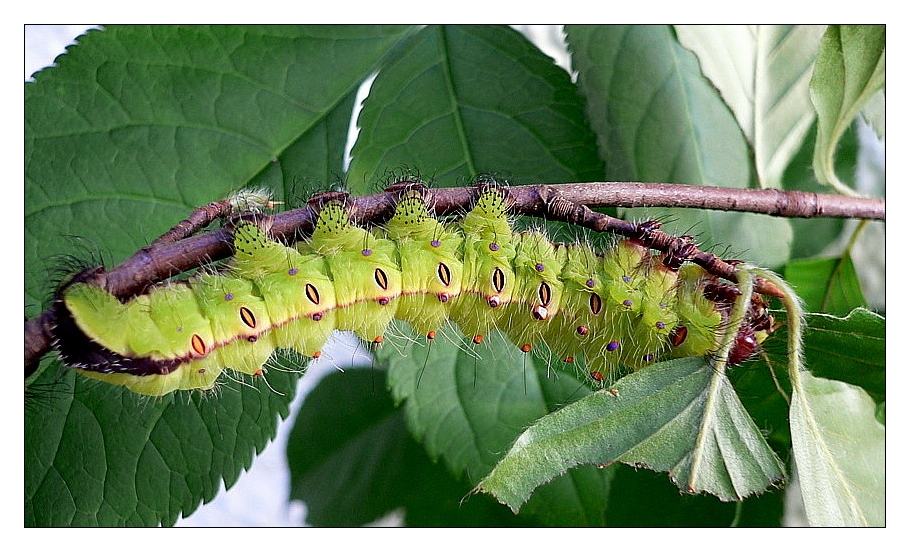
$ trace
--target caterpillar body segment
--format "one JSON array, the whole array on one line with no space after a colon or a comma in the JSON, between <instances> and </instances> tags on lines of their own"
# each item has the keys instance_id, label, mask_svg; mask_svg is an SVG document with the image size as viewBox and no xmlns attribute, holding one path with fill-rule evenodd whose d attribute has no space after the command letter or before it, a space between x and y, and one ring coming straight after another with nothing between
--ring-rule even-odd
<instances>
[{"instance_id":1,"label":"caterpillar body segment","mask_svg":"<svg viewBox=\"0 0 910 552\"><path fill-rule=\"evenodd\" d=\"M288 247L272 239L252 221L240 221L233 232L235 254L224 270L197 275L184 282L163 284L124 303L92 284L75 283L63 288L58 301L58 348L65 363L89 376L148 395L162 395L178 389L211 389L224 368L257 375L276 348L293 349L306 356L316 357L333 331L351 331L367 342L379 342L394 317L428 337L451 320L475 343L498 327L523 351L543 349L561 359L582 361L588 372L606 380L623 370L641 368L661 358L703 355L716 350L730 305L706 292L716 280L702 269L686 263L678 270L634 240L622 240L602 254L583 244L554 244L541 232L513 232L508 219L509 194L503 187L483 185L476 204L459 223L445 224L431 216L420 190L403 190L391 220L382 228L365 229L353 224L342 199L329 199L320 206L311 238ZM754 302L744 338L759 342L770 330L763 301ZM751 342L737 349L739 355L752 346Z\"/></svg>"},{"instance_id":2,"label":"caterpillar body segment","mask_svg":"<svg viewBox=\"0 0 910 552\"><path fill-rule=\"evenodd\" d=\"M525 348L532 347L545 339L549 325L553 319L559 315L563 307L563 283L560 278L562 269L567 259L567 251L565 246L552 244L544 235L538 232L528 232L515 234L516 254L513 263L516 283L512 295L512 301L502 307L504 317L509 320L524 321L524 323L501 324L503 330L517 346Z\"/></svg>"},{"instance_id":3,"label":"caterpillar body segment","mask_svg":"<svg viewBox=\"0 0 910 552\"><path fill-rule=\"evenodd\" d=\"M385 227L388 237L397 243L398 260L401 274L403 295L398 299L397 318L409 321L413 330L423 335L438 330L448 320L450 307L462 291L464 268L462 257L464 236L458 229L444 225L429 215L423 198L417 191L410 191L401 198L394 215Z\"/></svg>"},{"instance_id":4,"label":"caterpillar body segment","mask_svg":"<svg viewBox=\"0 0 910 552\"><path fill-rule=\"evenodd\" d=\"M464 268L462 290L450 308L451 319L458 324L464 333L478 341L495 327L499 327L506 310L498 307L511 302L516 282L513 266L516 250L511 229L507 216L507 199L502 188L486 186L474 207L462 220L460 226L464 236L463 257Z\"/></svg>"},{"instance_id":5,"label":"caterpillar body segment","mask_svg":"<svg viewBox=\"0 0 910 552\"><path fill-rule=\"evenodd\" d=\"M316 356L332 332L324 330L328 327L334 327L337 308L337 301L327 259L323 256L311 250L290 248L271 240L255 224L241 224L234 231L235 255L232 268L236 276L251 280L263 299L270 320L286 322L274 324L273 330L276 347L290 348L310 357Z\"/></svg>"},{"instance_id":6,"label":"caterpillar body segment","mask_svg":"<svg viewBox=\"0 0 910 552\"><path fill-rule=\"evenodd\" d=\"M365 229L353 225L344 204L339 201L331 201L323 206L319 214L311 241L301 243L299 247L302 252L309 250L324 257L327 263L328 276L335 282L336 314L335 329L353 332L369 343L381 337L396 313L394 302L402 293L401 274L396 243L386 237L378 237Z\"/></svg>"}]
</instances>

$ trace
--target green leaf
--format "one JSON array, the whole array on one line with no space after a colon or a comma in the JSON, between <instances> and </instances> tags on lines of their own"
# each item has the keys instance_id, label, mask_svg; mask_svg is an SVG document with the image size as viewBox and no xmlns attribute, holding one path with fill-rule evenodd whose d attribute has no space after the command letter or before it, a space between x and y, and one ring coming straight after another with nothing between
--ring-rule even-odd
<instances>
[{"instance_id":1,"label":"green leaf","mask_svg":"<svg viewBox=\"0 0 910 552\"><path fill-rule=\"evenodd\" d=\"M879 140L884 140L885 136L885 95L884 88L871 95L865 106L862 109L862 117L868 122Z\"/></svg>"},{"instance_id":2,"label":"green leaf","mask_svg":"<svg viewBox=\"0 0 910 552\"><path fill-rule=\"evenodd\" d=\"M597 133L608 179L709 185L736 188L749 188L751 172L747 142L739 125L717 91L701 72L696 57L674 40L670 28L662 26L567 26L566 32L574 67L579 73L578 84L587 101L587 111L593 130ZM696 214L686 209L633 209L624 211L626 218L665 220L664 229L675 234L696 234L705 248L731 246L734 253L764 266L777 267L788 261L792 234L787 220L752 214L715 212ZM761 233L753 231L757 225L763 229Z\"/></svg>"},{"instance_id":3,"label":"green leaf","mask_svg":"<svg viewBox=\"0 0 910 552\"><path fill-rule=\"evenodd\" d=\"M25 525L49 527L68 526L144 526L173 525L181 515L185 517L217 494L222 480L228 489L276 433L279 419L287 416L296 390L297 374L278 371L249 382L228 382L218 388L217 397L196 393L175 393L153 401L121 388L90 380L60 368L44 371L30 388L25 410Z\"/></svg>"},{"instance_id":4,"label":"green leaf","mask_svg":"<svg viewBox=\"0 0 910 552\"><path fill-rule=\"evenodd\" d=\"M781 188L783 173L802 143L815 118L809 96L809 81L824 26L791 25L676 25L675 29L681 44L690 49L698 56L703 72L718 89L733 113L751 147L761 188Z\"/></svg>"},{"instance_id":5,"label":"green leaf","mask_svg":"<svg viewBox=\"0 0 910 552\"><path fill-rule=\"evenodd\" d=\"M456 479L441 465L431 461L424 450L409 434L402 409L396 409L386 387L386 374L384 370L356 367L343 372L333 372L324 377L304 401L288 440L287 453L291 471L290 498L304 501L307 508L307 523L316 526L362 526L398 510L408 526L480 527L485 526L535 526L539 524L531 515L517 516L488 496L478 495L468 496L471 486Z\"/></svg>"},{"instance_id":6,"label":"green leaf","mask_svg":"<svg viewBox=\"0 0 910 552\"><path fill-rule=\"evenodd\" d=\"M794 458L806 513L811 526L885 526L885 429L875 418L875 405L868 395L858 388L841 382L816 377L807 372L799 372L799 381L795 383L790 416Z\"/></svg>"},{"instance_id":7,"label":"green leaf","mask_svg":"<svg viewBox=\"0 0 910 552\"><path fill-rule=\"evenodd\" d=\"M396 351L383 350L377 355L389 369L390 385L397 400L404 402L409 428L433 458L442 458L454 474L466 474L470 482L475 483L488 473L522 430L552 410L590 393L586 385L563 371L555 371L544 362L520 351L497 332L490 334L479 347L459 343L464 337L450 329L438 335L428 348L421 344L410 343ZM531 515L546 524L559 526L602 525L609 488L609 473L589 467L556 479L538 490L522 511L522 515Z\"/></svg>"},{"instance_id":8,"label":"green leaf","mask_svg":"<svg viewBox=\"0 0 910 552\"><path fill-rule=\"evenodd\" d=\"M290 498L304 501L307 506L307 523L316 526L359 526L372 522L401 505L402 497L388 492L404 474L414 469L413 478L418 480L426 465L420 462L422 451L410 436L400 411L396 410L384 386L384 373L365 369L350 369L344 373L329 373L307 397L297 417L288 439L287 454L291 471Z\"/></svg>"},{"instance_id":9,"label":"green leaf","mask_svg":"<svg viewBox=\"0 0 910 552\"><path fill-rule=\"evenodd\" d=\"M88 33L51 67L38 73L25 86L26 129L25 248L27 302L36 314L49 290L42 288L59 261L54 258L74 251L70 236L78 236L115 263L148 243L194 209L243 186L257 183L280 184L274 191L282 200L295 180L323 182L340 174L353 95L382 59L407 34L408 28L394 27L189 26L114 27Z\"/></svg>"},{"instance_id":10,"label":"green leaf","mask_svg":"<svg viewBox=\"0 0 910 552\"><path fill-rule=\"evenodd\" d=\"M789 220L794 234L792 250L792 258L809 258L832 253L828 249L832 243L837 241L848 226L844 219L826 218L799 218ZM812 169L812 161L815 144L816 130L812 129L800 149L794 157L783 178L786 189L815 193L828 193L830 189L818 182ZM859 144L856 128L851 127L842 139L835 162L838 174L852 178L857 166L859 149Z\"/></svg>"},{"instance_id":11,"label":"green leaf","mask_svg":"<svg viewBox=\"0 0 910 552\"><path fill-rule=\"evenodd\" d=\"M522 429L550 411L550 405L575 399L591 392L581 382L562 372L547 379L547 367L532 356L525 354L498 332L491 333L480 346L461 344L464 337L452 328L448 328L428 344L409 342L394 350L386 347L375 354L389 370L389 384L397 401L405 401L408 423L416 437L423 443L432 458L442 456L454 473L467 475L471 481L479 481L489 470ZM395 334L407 327L397 323Z\"/></svg>"},{"instance_id":12,"label":"green leaf","mask_svg":"<svg viewBox=\"0 0 910 552\"><path fill-rule=\"evenodd\" d=\"M655 365L619 380L612 388L617 392L599 392L584 398L540 420L521 435L511 449L479 487L516 510L535 487L573 466L585 463L600 465L617 461L669 473L680 488L689 492L707 492L725 500L739 500L748 495L760 492L783 479L783 466L742 406L725 375L717 373L704 359L684 359Z\"/></svg>"},{"instance_id":13,"label":"green leaf","mask_svg":"<svg viewBox=\"0 0 910 552\"><path fill-rule=\"evenodd\" d=\"M615 471L611 484L610 500L606 514L606 525L612 527L772 527L781 525L785 492L779 489L749 497L739 502L720 502L714 496L684 494L664 475L619 464L615 464L605 469Z\"/></svg>"},{"instance_id":14,"label":"green leaf","mask_svg":"<svg viewBox=\"0 0 910 552\"><path fill-rule=\"evenodd\" d=\"M539 520L545 525L555 527L600 527L609 523L605 513L612 500L610 492L613 472L594 466L579 466L537 488L534 493L521 509L520 516L527 515ZM478 494L483 496L493 500L492 496L485 494Z\"/></svg>"},{"instance_id":15,"label":"green leaf","mask_svg":"<svg viewBox=\"0 0 910 552\"><path fill-rule=\"evenodd\" d=\"M806 368L815 376L838 380L861 387L879 403L885 401L885 318L865 309L856 309L847 316L842 318L825 314L812 314L808 316L804 346L806 353Z\"/></svg>"},{"instance_id":16,"label":"green leaf","mask_svg":"<svg viewBox=\"0 0 910 552\"><path fill-rule=\"evenodd\" d=\"M71 236L79 236L94 254L119 262L197 208L245 184L270 183L279 196L290 194L294 181L323 180L340 173L354 94L383 58L410 30L406 27L176 26L116 27L90 32L25 87L26 130L25 247L27 313L35 315L49 294L48 275L62 263L57 257L74 253ZM292 390L279 400L260 382L255 390L224 386L217 401L200 399L198 394L178 393L154 403L74 376L54 363L28 389L38 389L40 409L27 417L26 517L29 525L168 525L214 496L221 479L229 486L276 431L277 413L285 414ZM135 423L123 422L144 413ZM73 461L83 455L91 461Z\"/></svg>"},{"instance_id":17,"label":"green leaf","mask_svg":"<svg viewBox=\"0 0 910 552\"><path fill-rule=\"evenodd\" d=\"M545 183L600 179L603 175L602 162L598 159L593 136L585 121L581 99L567 74L517 32L505 26L448 26L427 26L394 55L375 80L359 118L360 133L354 147L347 181L357 193L366 191L389 171L403 166L419 168L428 177L452 186L470 179L480 173L496 173L516 184Z\"/></svg>"},{"instance_id":18,"label":"green leaf","mask_svg":"<svg viewBox=\"0 0 910 552\"><path fill-rule=\"evenodd\" d=\"M832 25L823 36L815 69L810 86L810 93L817 112L819 121L813 167L819 181L832 187L840 193L855 194L852 190L840 181L834 170L835 153L840 138L872 95L884 87L885 73L885 25Z\"/></svg>"},{"instance_id":19,"label":"green leaf","mask_svg":"<svg viewBox=\"0 0 910 552\"><path fill-rule=\"evenodd\" d=\"M834 315L845 315L855 308L865 306L866 303L851 258L848 254L838 258L811 259L791 261L785 268L784 277L792 285L804 302L810 312L824 312Z\"/></svg>"}]
</instances>

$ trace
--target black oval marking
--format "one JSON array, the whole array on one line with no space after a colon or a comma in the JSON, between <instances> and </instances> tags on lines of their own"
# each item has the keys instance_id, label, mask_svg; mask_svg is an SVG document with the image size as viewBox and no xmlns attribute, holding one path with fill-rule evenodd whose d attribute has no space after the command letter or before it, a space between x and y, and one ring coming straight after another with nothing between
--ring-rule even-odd
<instances>
[{"instance_id":1,"label":"black oval marking","mask_svg":"<svg viewBox=\"0 0 910 552\"><path fill-rule=\"evenodd\" d=\"M305 294L308 299L314 304L318 305L320 302L320 296L317 288L310 283L307 283L305 287Z\"/></svg>"},{"instance_id":2,"label":"black oval marking","mask_svg":"<svg viewBox=\"0 0 910 552\"><path fill-rule=\"evenodd\" d=\"M493 286L497 293L501 293L506 285L506 278L504 272L498 267L496 267L492 275L492 282Z\"/></svg>"},{"instance_id":3,"label":"black oval marking","mask_svg":"<svg viewBox=\"0 0 910 552\"><path fill-rule=\"evenodd\" d=\"M546 282L542 282L538 289L538 295L542 306L548 306L552 299L552 292L550 286Z\"/></svg>"},{"instance_id":4,"label":"black oval marking","mask_svg":"<svg viewBox=\"0 0 910 552\"><path fill-rule=\"evenodd\" d=\"M388 289L388 277L384 271L380 268L376 268L374 272L374 279L381 289L386 290Z\"/></svg>"},{"instance_id":5,"label":"black oval marking","mask_svg":"<svg viewBox=\"0 0 910 552\"><path fill-rule=\"evenodd\" d=\"M255 317L251 311L246 307L241 307L239 312L241 319L248 327L252 328L256 328L256 321Z\"/></svg>"},{"instance_id":6,"label":"black oval marking","mask_svg":"<svg viewBox=\"0 0 910 552\"><path fill-rule=\"evenodd\" d=\"M439 262L437 269L437 274L440 280L445 286L449 286L451 282L451 273L449 268L444 262Z\"/></svg>"},{"instance_id":7,"label":"black oval marking","mask_svg":"<svg viewBox=\"0 0 910 552\"><path fill-rule=\"evenodd\" d=\"M599 314L602 308L602 300L598 294L594 293L590 295L589 303L592 314L597 315Z\"/></svg>"}]
</instances>

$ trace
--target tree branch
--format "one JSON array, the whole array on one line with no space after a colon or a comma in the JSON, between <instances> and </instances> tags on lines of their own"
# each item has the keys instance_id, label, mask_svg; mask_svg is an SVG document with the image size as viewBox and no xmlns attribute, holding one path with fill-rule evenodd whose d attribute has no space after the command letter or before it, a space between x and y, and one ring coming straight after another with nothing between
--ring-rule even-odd
<instances>
[{"instance_id":1,"label":"tree branch","mask_svg":"<svg viewBox=\"0 0 910 552\"><path fill-rule=\"evenodd\" d=\"M744 212L749 212L789 218L847 218L885 220L885 200L786 190L768 189L759 190L687 185L632 182L593 182L553 185L565 199L593 207L675 207ZM510 189L523 188L527 186L518 186Z\"/></svg>"},{"instance_id":2,"label":"tree branch","mask_svg":"<svg viewBox=\"0 0 910 552\"><path fill-rule=\"evenodd\" d=\"M639 240L648 246L673 256L678 262L693 261L718 276L731 280L736 266L697 249L689 240L662 233L656 223L633 223L591 211L588 207L680 207L761 213L773 216L810 218L815 217L855 218L885 220L885 200L775 190L746 190L715 187L627 182L598 182L551 185L514 186L507 188L513 201L512 209L519 214L562 221ZM216 218L224 216L229 211L224 200L197 209L186 219L110 271L98 271L90 281L123 299L141 293L150 285L210 262L226 258L232 254L230 246L231 236L227 229L219 229L192 235ZM257 214L270 229L274 237L289 243L302 239L311 232L315 218L313 209L306 207L270 216ZM54 316L50 309L25 323L25 364L27 375L50 348ZM379 222L389 219L394 209L397 192L385 192L349 199L352 217L360 223ZM426 197L438 217L463 212L475 201L476 187L429 189ZM764 293L774 295L774 288L765 288Z\"/></svg>"}]
</instances>

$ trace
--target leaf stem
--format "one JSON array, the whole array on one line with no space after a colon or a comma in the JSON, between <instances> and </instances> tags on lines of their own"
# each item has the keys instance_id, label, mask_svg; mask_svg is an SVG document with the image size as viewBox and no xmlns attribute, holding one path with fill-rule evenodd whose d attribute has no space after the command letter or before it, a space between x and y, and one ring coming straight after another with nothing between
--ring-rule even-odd
<instances>
[{"instance_id":1,"label":"leaf stem","mask_svg":"<svg viewBox=\"0 0 910 552\"><path fill-rule=\"evenodd\" d=\"M706 450L705 442L714 429L713 425L718 416L712 415L717 405L718 396L726 374L727 361L730 352L735 344L739 329L742 325L748 312L753 292L753 275L748 269L741 269L736 272L737 284L741 293L735 301L726 325L720 348L715 355L713 375L706 394L703 421L694 447L690 478L687 487L692 491L698 491L698 478L700 474L703 455L701 451Z\"/></svg>"}]
</instances>

